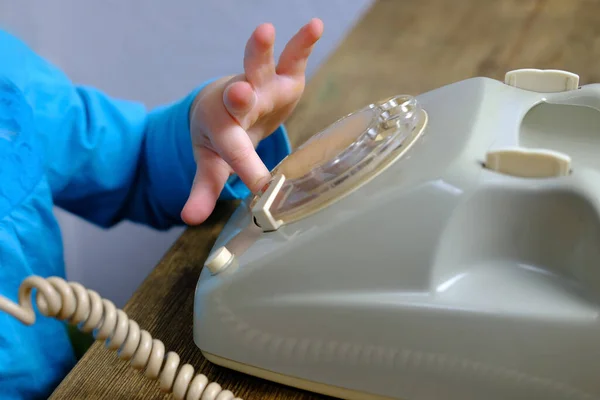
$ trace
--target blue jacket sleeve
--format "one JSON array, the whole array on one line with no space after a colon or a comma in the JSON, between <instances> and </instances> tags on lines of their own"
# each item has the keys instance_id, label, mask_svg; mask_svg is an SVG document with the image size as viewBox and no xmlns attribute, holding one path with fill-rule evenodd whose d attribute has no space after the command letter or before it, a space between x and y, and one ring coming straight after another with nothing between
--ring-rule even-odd
<instances>
[{"instance_id":1,"label":"blue jacket sleeve","mask_svg":"<svg viewBox=\"0 0 600 400\"><path fill-rule=\"evenodd\" d=\"M22 91L33 110L39 139L44 149L47 174L56 205L100 226L109 227L125 219L163 229L182 223L180 213L190 191L196 167L191 146L188 115L193 98L206 84L202 85L180 100L148 112L142 104L115 99L91 87L74 85L61 71L37 55L23 43L5 32L0 31L0 74L9 79ZM283 126L259 144L257 151L270 170L290 153L290 146L285 130ZM250 191L236 176L232 176L221 194L221 199L244 198Z\"/></svg>"}]
</instances>

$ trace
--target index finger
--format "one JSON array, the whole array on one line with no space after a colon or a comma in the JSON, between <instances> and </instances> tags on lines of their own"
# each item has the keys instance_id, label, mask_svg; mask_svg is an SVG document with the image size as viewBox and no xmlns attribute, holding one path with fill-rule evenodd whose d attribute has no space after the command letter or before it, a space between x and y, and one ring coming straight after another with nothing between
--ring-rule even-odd
<instances>
[{"instance_id":1,"label":"index finger","mask_svg":"<svg viewBox=\"0 0 600 400\"><path fill-rule=\"evenodd\" d=\"M246 185L252 193L257 193L265 184L269 182L271 176L269 171L258 154L251 139L248 135L245 130L238 125L231 125L218 134L213 136L213 144L223 159L230 165L233 170Z\"/></svg>"}]
</instances>

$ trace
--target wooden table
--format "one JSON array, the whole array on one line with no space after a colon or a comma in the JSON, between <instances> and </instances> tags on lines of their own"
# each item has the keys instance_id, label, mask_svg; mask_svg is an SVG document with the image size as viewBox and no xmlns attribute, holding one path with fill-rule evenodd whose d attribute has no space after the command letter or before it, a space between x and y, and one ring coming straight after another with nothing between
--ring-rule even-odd
<instances>
[{"instance_id":1,"label":"wooden table","mask_svg":"<svg viewBox=\"0 0 600 400\"><path fill-rule=\"evenodd\" d=\"M600 1L586 0L419 0L386 0L375 4L309 83L303 99L286 125L295 146L339 117L375 100L400 93L417 94L460 80L475 76L486 76L502 80L508 70L527 67L565 69L579 74L582 83L600 82ZM196 368L245 399L321 399L325 398L256 379L211 365L201 355L192 340L192 316L194 289L204 261L213 243L233 209L232 203L219 206L209 221L199 227L188 229L173 246L127 304L125 311L144 328ZM97 342L86 354L53 395L51 399L152 399L169 398L159 393L157 383L132 370L111 351L106 350Z\"/></svg>"}]
</instances>

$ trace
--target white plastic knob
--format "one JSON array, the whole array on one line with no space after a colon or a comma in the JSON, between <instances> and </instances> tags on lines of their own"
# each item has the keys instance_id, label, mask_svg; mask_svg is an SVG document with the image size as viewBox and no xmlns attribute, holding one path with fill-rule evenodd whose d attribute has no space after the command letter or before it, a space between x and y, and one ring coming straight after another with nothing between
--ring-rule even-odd
<instances>
[{"instance_id":1,"label":"white plastic knob","mask_svg":"<svg viewBox=\"0 0 600 400\"><path fill-rule=\"evenodd\" d=\"M567 71L551 69L546 70L526 68L510 71L505 76L505 84L526 90L545 93L560 92L568 91L577 89L579 85L579 75Z\"/></svg>"},{"instance_id":2,"label":"white plastic knob","mask_svg":"<svg viewBox=\"0 0 600 400\"><path fill-rule=\"evenodd\" d=\"M229 266L233 260L234 256L226 247L222 246L217 249L210 254L205 263L205 265L213 275L217 274Z\"/></svg>"},{"instance_id":3,"label":"white plastic knob","mask_svg":"<svg viewBox=\"0 0 600 400\"><path fill-rule=\"evenodd\" d=\"M555 151L544 149L506 148L488 152L486 156L486 167L497 172L517 177L532 178L545 178L565 176L570 175L571 165L571 159L568 155Z\"/></svg>"}]
</instances>

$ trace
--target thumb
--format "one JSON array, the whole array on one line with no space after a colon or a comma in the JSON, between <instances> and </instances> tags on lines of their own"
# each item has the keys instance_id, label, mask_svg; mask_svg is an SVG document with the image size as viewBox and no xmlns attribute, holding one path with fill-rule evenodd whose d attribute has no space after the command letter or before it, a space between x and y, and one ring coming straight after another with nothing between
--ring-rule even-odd
<instances>
[{"instance_id":1,"label":"thumb","mask_svg":"<svg viewBox=\"0 0 600 400\"><path fill-rule=\"evenodd\" d=\"M203 223L213 211L220 194L231 172L231 168L227 164L218 154L203 146L194 147L194 154L197 165L196 173L188 199L181 213L181 216L184 222L189 225L197 225Z\"/></svg>"}]
</instances>

